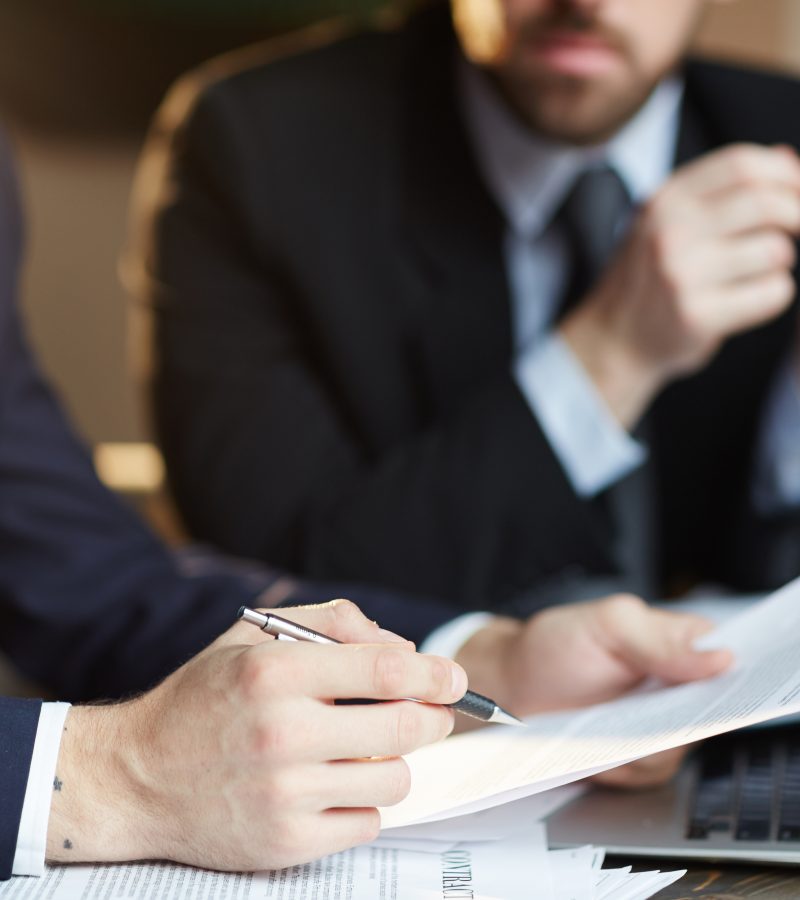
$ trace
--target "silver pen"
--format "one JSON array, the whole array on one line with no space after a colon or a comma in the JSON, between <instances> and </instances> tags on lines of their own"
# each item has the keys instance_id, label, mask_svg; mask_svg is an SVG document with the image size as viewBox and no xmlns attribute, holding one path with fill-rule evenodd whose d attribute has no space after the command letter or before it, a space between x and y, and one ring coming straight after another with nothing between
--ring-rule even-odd
<instances>
[{"instance_id":1,"label":"silver pen","mask_svg":"<svg viewBox=\"0 0 800 900\"><path fill-rule=\"evenodd\" d=\"M270 613L261 613L244 606L238 612L238 618L255 625L266 633L276 637L287 637L295 640L326 644L337 644L342 642L291 621ZM491 699L472 691L468 691L459 701L444 705L484 722L512 725L524 725L522 721L502 708Z\"/></svg>"}]
</instances>

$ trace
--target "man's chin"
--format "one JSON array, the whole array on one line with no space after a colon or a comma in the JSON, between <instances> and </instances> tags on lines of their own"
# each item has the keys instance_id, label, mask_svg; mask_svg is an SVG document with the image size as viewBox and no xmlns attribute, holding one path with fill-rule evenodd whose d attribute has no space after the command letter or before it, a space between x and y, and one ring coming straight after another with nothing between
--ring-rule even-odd
<instances>
[{"instance_id":1,"label":"man's chin","mask_svg":"<svg viewBox=\"0 0 800 900\"><path fill-rule=\"evenodd\" d=\"M637 92L635 96L628 94L617 86L591 78L559 77L549 75L524 88L521 84L513 90L511 100L518 112L537 133L556 142L585 146L601 143L610 138L633 117L650 94Z\"/></svg>"}]
</instances>

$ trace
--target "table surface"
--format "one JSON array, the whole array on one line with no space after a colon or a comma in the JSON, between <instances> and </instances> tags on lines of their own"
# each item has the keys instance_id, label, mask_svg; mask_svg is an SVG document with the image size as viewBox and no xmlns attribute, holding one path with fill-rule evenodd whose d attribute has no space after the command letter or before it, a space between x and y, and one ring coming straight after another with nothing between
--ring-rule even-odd
<instances>
[{"instance_id":1,"label":"table surface","mask_svg":"<svg viewBox=\"0 0 800 900\"><path fill-rule=\"evenodd\" d=\"M709 865L688 867L687 875L674 884L655 895L654 900L694 900L699 897L708 900L734 900L757 897L761 900L798 900L800 896L800 867L777 867L767 868L752 866L734 866L716 867ZM680 867L679 862L661 860L638 861L634 869L640 871L651 869L671 870ZM630 865L622 859L611 857L606 865Z\"/></svg>"}]
</instances>

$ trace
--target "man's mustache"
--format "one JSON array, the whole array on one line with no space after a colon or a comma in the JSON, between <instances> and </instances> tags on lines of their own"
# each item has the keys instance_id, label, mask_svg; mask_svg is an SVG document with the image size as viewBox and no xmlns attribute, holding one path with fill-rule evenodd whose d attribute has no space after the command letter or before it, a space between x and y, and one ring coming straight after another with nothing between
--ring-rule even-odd
<instances>
[{"instance_id":1,"label":"man's mustache","mask_svg":"<svg viewBox=\"0 0 800 900\"><path fill-rule=\"evenodd\" d=\"M578 36L595 38L615 50L623 53L627 52L627 43L624 36L614 29L609 27L596 15L581 9L566 9L539 16L516 20L510 18L507 22L508 32L521 42L528 43L537 43L545 41L554 34L563 35L572 33Z\"/></svg>"}]
</instances>

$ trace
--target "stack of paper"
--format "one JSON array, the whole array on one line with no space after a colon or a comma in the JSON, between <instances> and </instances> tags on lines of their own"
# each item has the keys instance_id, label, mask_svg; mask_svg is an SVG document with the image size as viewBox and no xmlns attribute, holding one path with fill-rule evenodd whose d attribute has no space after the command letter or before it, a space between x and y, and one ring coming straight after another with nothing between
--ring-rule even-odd
<instances>
[{"instance_id":1,"label":"stack of paper","mask_svg":"<svg viewBox=\"0 0 800 900\"><path fill-rule=\"evenodd\" d=\"M583 847L578 849L550 851L548 855L551 868L551 876L554 887L552 897L556 900L583 900L588 897L597 900L646 900L678 880L685 874L685 870L670 872L653 871L633 873L630 866L616 869L602 869L604 851L594 847ZM539 896L531 894L531 898Z\"/></svg>"},{"instance_id":2,"label":"stack of paper","mask_svg":"<svg viewBox=\"0 0 800 900\"><path fill-rule=\"evenodd\" d=\"M217 873L168 864L134 864L122 866L51 867L43 879L15 878L0 887L1 900L153 900L257 900L430 900L434 898L492 900L645 900L682 876L683 872L631 874L630 869L601 869L605 852L591 847L548 852L544 825L530 821L528 827L503 840L455 843L427 841L425 851L371 845L336 854L312 863L281 871L252 874Z\"/></svg>"}]
</instances>

